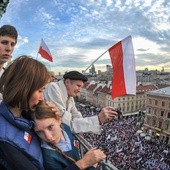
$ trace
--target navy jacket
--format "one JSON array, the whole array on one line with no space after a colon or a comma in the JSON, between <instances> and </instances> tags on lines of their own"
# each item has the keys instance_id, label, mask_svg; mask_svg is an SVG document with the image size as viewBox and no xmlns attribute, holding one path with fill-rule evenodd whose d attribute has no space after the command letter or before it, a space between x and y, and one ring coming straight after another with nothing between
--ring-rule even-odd
<instances>
[{"instance_id":1,"label":"navy jacket","mask_svg":"<svg viewBox=\"0 0 170 170\"><path fill-rule=\"evenodd\" d=\"M42 148L42 151L44 159L44 163L45 169L50 170L80 170L76 165L76 164L71 161L70 160L66 158L58 152L54 150L45 148ZM71 157L76 161L80 159L79 152L78 148L74 146L74 140L75 140L73 135L71 131L69 126L65 124L62 124L62 128L67 134L71 142L72 148L72 150L71 151L63 152L66 154L70 157ZM86 169L91 170L96 169L92 167Z\"/></svg>"},{"instance_id":2,"label":"navy jacket","mask_svg":"<svg viewBox=\"0 0 170 170\"><path fill-rule=\"evenodd\" d=\"M19 152L17 155L13 156L16 153L10 152L12 151L12 146L16 151L17 150L27 158L36 168L40 170L44 170L42 154L40 146L40 142L37 136L32 129L32 122L28 121L28 120L21 117L14 117L9 108L4 102L1 102L0 105L0 141L1 143L0 147L0 151L4 153L0 154L1 159L8 160L8 162L7 163L11 165L12 169L16 168L13 168L14 164L19 163L23 161L23 158L19 156ZM3 143L6 148L8 148L9 149L5 151L3 147ZM31 169L28 167L26 167L26 169ZM18 167L22 168L18 164ZM10 146L11 146L11 147L7 147Z\"/></svg>"}]
</instances>

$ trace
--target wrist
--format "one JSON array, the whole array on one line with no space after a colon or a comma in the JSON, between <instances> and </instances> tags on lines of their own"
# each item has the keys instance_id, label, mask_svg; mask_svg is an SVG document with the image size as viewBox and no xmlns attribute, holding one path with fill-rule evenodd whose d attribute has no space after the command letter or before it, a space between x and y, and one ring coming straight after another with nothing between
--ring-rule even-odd
<instances>
[{"instance_id":1,"label":"wrist","mask_svg":"<svg viewBox=\"0 0 170 170\"><path fill-rule=\"evenodd\" d=\"M81 159L79 160L75 163L80 169L81 170L88 168L86 167L83 160Z\"/></svg>"}]
</instances>

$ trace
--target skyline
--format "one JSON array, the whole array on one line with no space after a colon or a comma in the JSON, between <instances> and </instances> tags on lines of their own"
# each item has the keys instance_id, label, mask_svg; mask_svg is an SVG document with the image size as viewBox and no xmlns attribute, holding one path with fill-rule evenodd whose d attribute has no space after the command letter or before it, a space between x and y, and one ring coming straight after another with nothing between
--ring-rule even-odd
<instances>
[{"instance_id":1,"label":"skyline","mask_svg":"<svg viewBox=\"0 0 170 170\"><path fill-rule=\"evenodd\" d=\"M166 71L170 71L170 48L170 15L168 11L170 11L170 2L166 0L83 0L78 1L58 0L44 1L38 0L36 1L32 0L10 0L6 10L1 19L1 25L8 24L14 25L17 28L19 36L17 45L13 53L13 59L23 54L31 55L44 63L49 69L57 74L60 72L63 73L66 71L76 70L80 71L84 70L97 58L104 52L119 41L130 35L132 36L136 63L136 70L139 70L147 68L150 70L161 70L163 66ZM54 62L52 63L42 58L38 53L41 41L42 37L53 55ZM98 70L105 70L105 65L111 64L110 58L103 56L94 64L97 71Z\"/></svg>"}]
</instances>

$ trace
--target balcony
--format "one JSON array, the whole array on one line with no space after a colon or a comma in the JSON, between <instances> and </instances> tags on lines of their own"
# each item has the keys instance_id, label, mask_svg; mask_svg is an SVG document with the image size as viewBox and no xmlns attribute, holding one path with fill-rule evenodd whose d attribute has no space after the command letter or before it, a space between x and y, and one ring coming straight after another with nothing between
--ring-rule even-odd
<instances>
[{"instance_id":1,"label":"balcony","mask_svg":"<svg viewBox=\"0 0 170 170\"><path fill-rule=\"evenodd\" d=\"M75 138L79 141L80 155L82 158L84 154L84 153L90 149L91 148L93 147L79 134L74 134ZM99 170L118 170L111 162L106 159L107 160L105 160L100 163Z\"/></svg>"}]
</instances>

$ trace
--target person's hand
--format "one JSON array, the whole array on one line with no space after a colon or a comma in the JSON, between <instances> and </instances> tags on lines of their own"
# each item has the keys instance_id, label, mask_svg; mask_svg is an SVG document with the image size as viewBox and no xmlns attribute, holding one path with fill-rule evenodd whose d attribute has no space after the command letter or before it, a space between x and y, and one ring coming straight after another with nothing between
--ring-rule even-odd
<instances>
[{"instance_id":1,"label":"person's hand","mask_svg":"<svg viewBox=\"0 0 170 170\"><path fill-rule=\"evenodd\" d=\"M102 151L99 149L93 148L91 149L84 155L82 159L76 162L76 165L81 169L85 169L94 165L95 167L96 163L97 163L105 159L106 157L106 156L103 151Z\"/></svg>"},{"instance_id":2,"label":"person's hand","mask_svg":"<svg viewBox=\"0 0 170 170\"><path fill-rule=\"evenodd\" d=\"M102 109L99 114L98 116L99 118L100 123L105 123L110 121L117 116L118 113L114 110L116 109L110 106L107 107L103 108Z\"/></svg>"}]
</instances>

